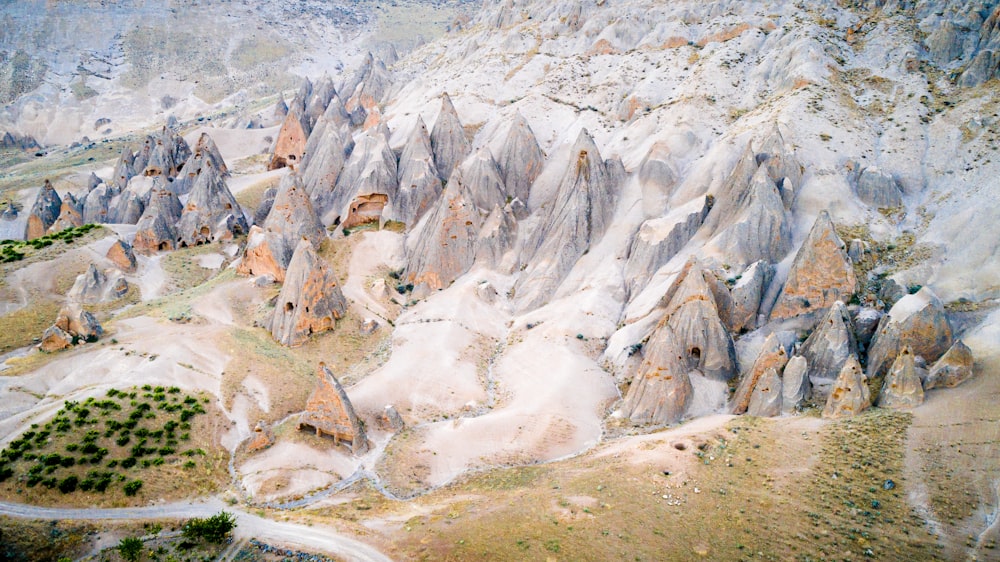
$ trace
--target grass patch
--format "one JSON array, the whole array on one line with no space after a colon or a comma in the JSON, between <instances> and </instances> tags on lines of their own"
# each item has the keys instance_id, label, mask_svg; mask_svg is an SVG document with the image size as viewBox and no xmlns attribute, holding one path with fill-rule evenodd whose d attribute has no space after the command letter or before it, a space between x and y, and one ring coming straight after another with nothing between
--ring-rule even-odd
<instances>
[{"instance_id":1,"label":"grass patch","mask_svg":"<svg viewBox=\"0 0 1000 562\"><path fill-rule=\"evenodd\" d=\"M46 329L54 323L61 307L59 303L47 300L34 303L1 317L0 324L5 328L0 331L0 353L6 353L32 344L39 340Z\"/></svg>"}]
</instances>

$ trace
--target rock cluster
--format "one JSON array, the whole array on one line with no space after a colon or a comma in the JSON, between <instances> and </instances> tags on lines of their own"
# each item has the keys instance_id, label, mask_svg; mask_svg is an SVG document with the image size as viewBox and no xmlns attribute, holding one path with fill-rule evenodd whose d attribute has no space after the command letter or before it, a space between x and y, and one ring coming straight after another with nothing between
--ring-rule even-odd
<instances>
[{"instance_id":1,"label":"rock cluster","mask_svg":"<svg viewBox=\"0 0 1000 562\"><path fill-rule=\"evenodd\" d=\"M69 348L82 342L94 342L103 335L103 329L94 316L78 305L70 305L61 309L54 324L44 332L39 348L43 351L51 352Z\"/></svg>"},{"instance_id":2,"label":"rock cluster","mask_svg":"<svg viewBox=\"0 0 1000 562\"><path fill-rule=\"evenodd\" d=\"M364 428L342 386L326 365L321 362L317 375L317 386L307 402L305 410L301 415L298 424L298 429L311 428L319 436L327 435L333 437L335 445L343 442L350 445L351 451L356 455L362 455L370 449Z\"/></svg>"}]
</instances>

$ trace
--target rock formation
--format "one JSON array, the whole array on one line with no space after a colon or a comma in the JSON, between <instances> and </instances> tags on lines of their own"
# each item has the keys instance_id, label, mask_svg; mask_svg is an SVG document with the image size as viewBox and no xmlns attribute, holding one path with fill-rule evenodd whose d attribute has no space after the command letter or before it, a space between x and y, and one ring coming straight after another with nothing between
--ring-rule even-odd
<instances>
[{"instance_id":1,"label":"rock formation","mask_svg":"<svg viewBox=\"0 0 1000 562\"><path fill-rule=\"evenodd\" d=\"M135 161L135 156L131 149L127 147L123 147L120 157L115 166L109 185L114 187L116 192L120 192L125 189L130 179L136 175L134 167Z\"/></svg>"},{"instance_id":2,"label":"rock formation","mask_svg":"<svg viewBox=\"0 0 1000 562\"><path fill-rule=\"evenodd\" d=\"M456 110L449 96L446 92L442 97L441 108L430 135L431 146L434 154L434 163L440 178L444 181L448 181L455 167L459 165L468 155L471 151L471 147L466 137L465 132Z\"/></svg>"},{"instance_id":3,"label":"rock formation","mask_svg":"<svg viewBox=\"0 0 1000 562\"><path fill-rule=\"evenodd\" d=\"M110 222L109 218L110 206L113 197L112 188L106 184L101 183L89 191L87 195L83 198L82 213L82 222L85 224L98 224Z\"/></svg>"},{"instance_id":4,"label":"rock formation","mask_svg":"<svg viewBox=\"0 0 1000 562\"><path fill-rule=\"evenodd\" d=\"M108 276L97 268L94 264L90 264L87 271L77 277L73 285L67 294L67 301L83 304L95 304L105 299L108 289L110 288Z\"/></svg>"},{"instance_id":5,"label":"rock formation","mask_svg":"<svg viewBox=\"0 0 1000 562\"><path fill-rule=\"evenodd\" d=\"M283 179L269 213L261 226L255 226L251 229L243 256L237 272L246 275L271 275L278 282L284 281L285 273L296 247L302 239L309 240L316 250L326 238L326 232L298 176L292 175Z\"/></svg>"},{"instance_id":6,"label":"rock formation","mask_svg":"<svg viewBox=\"0 0 1000 562\"><path fill-rule=\"evenodd\" d=\"M62 200L53 187L50 181L46 179L28 215L25 239L29 240L43 236L60 215Z\"/></svg>"},{"instance_id":7,"label":"rock formation","mask_svg":"<svg viewBox=\"0 0 1000 562\"><path fill-rule=\"evenodd\" d=\"M794 191L797 190L801 187L804 168L789 148L775 123L771 131L763 141L759 151L756 155L756 163L765 167L768 175L780 188L786 183L781 180L788 180L787 188L793 191L786 194L783 189L781 195L787 209L794 199Z\"/></svg>"},{"instance_id":8,"label":"rock formation","mask_svg":"<svg viewBox=\"0 0 1000 562\"><path fill-rule=\"evenodd\" d=\"M267 170L273 170L288 166L294 168L299 164L303 156L308 136L303 126L299 116L294 110L290 110L286 116L278 135L273 155Z\"/></svg>"},{"instance_id":9,"label":"rock formation","mask_svg":"<svg viewBox=\"0 0 1000 562\"><path fill-rule=\"evenodd\" d=\"M902 193L897 182L891 175L872 166L861 170L856 179L856 191L858 196L863 202L878 208L892 208L902 205Z\"/></svg>"},{"instance_id":10,"label":"rock formation","mask_svg":"<svg viewBox=\"0 0 1000 562\"><path fill-rule=\"evenodd\" d=\"M249 229L241 207L228 188L221 170L216 169L210 160L206 159L200 172L196 178L189 197L176 227L177 242L178 246L194 246L215 241L230 240L234 237L247 233Z\"/></svg>"},{"instance_id":11,"label":"rock formation","mask_svg":"<svg viewBox=\"0 0 1000 562\"><path fill-rule=\"evenodd\" d=\"M311 334L333 329L336 321L344 315L347 305L333 271L317 254L310 241L304 239L299 242L293 255L273 314L268 327L276 341L289 346L297 346L306 342Z\"/></svg>"},{"instance_id":12,"label":"rock formation","mask_svg":"<svg viewBox=\"0 0 1000 562\"><path fill-rule=\"evenodd\" d=\"M780 261L791 248L791 233L782 198L774 181L769 177L767 167L762 165L756 171L745 188L717 195L713 210L725 204L721 197L734 197L728 204L731 208L729 219L721 223L715 236L709 244L709 248L721 253L721 259L735 267L742 268L761 259L773 263Z\"/></svg>"},{"instance_id":13,"label":"rock formation","mask_svg":"<svg viewBox=\"0 0 1000 562\"><path fill-rule=\"evenodd\" d=\"M805 341L799 352L808 363L810 382L820 396L826 397L829 388L842 371L845 363L852 357L857 356L858 350L850 317L845 305L838 301L833 304L827 314Z\"/></svg>"},{"instance_id":14,"label":"rock formation","mask_svg":"<svg viewBox=\"0 0 1000 562\"><path fill-rule=\"evenodd\" d=\"M354 142L347 130L332 122L325 115L319 121L305 148L306 154L301 168L302 182L307 192L314 200L321 201L331 197L339 176L348 157L354 149Z\"/></svg>"},{"instance_id":15,"label":"rock formation","mask_svg":"<svg viewBox=\"0 0 1000 562\"><path fill-rule=\"evenodd\" d=\"M776 417L782 413L782 403L783 393L782 380L774 368L768 368L759 379L754 387L748 403L747 415L762 417Z\"/></svg>"},{"instance_id":16,"label":"rock formation","mask_svg":"<svg viewBox=\"0 0 1000 562\"><path fill-rule=\"evenodd\" d=\"M67 229L77 227L84 224L81 206L71 193L67 193L62 199L58 217L49 227L46 233L49 234L57 233Z\"/></svg>"},{"instance_id":17,"label":"rock formation","mask_svg":"<svg viewBox=\"0 0 1000 562\"><path fill-rule=\"evenodd\" d=\"M867 385L867 380L856 357L852 355L843 366L831 391L822 414L823 418L845 418L859 414L870 406L870 392Z\"/></svg>"},{"instance_id":18,"label":"rock formation","mask_svg":"<svg viewBox=\"0 0 1000 562\"><path fill-rule=\"evenodd\" d=\"M356 126L364 121L368 111L377 106L382 100L391 85L392 79L383 61L369 52L365 61L352 79L344 87L345 95L349 96L345 104L345 109L351 116L352 121Z\"/></svg>"},{"instance_id":19,"label":"rock formation","mask_svg":"<svg viewBox=\"0 0 1000 562\"><path fill-rule=\"evenodd\" d=\"M122 271L126 273L134 273L137 268L137 261L132 246L123 240L119 239L108 249L106 257Z\"/></svg>"},{"instance_id":20,"label":"rock formation","mask_svg":"<svg viewBox=\"0 0 1000 562\"><path fill-rule=\"evenodd\" d=\"M972 376L974 362L971 350L960 340L956 340L949 350L939 359L934 363L929 372L924 386L925 390L942 387L953 387L960 384Z\"/></svg>"},{"instance_id":21,"label":"rock formation","mask_svg":"<svg viewBox=\"0 0 1000 562\"><path fill-rule=\"evenodd\" d=\"M278 190L278 186L272 186L265 190L258 206L254 211L252 219L252 226L255 225L259 226L263 224L271 210L275 200Z\"/></svg>"},{"instance_id":22,"label":"rock formation","mask_svg":"<svg viewBox=\"0 0 1000 562\"><path fill-rule=\"evenodd\" d=\"M520 262L529 264L515 286L519 305L523 309L533 308L546 302L580 257L599 241L610 225L623 179L623 171L619 162L605 161L587 130L582 129L570 152L570 160L553 199L547 206L534 232L523 248Z\"/></svg>"},{"instance_id":23,"label":"rock formation","mask_svg":"<svg viewBox=\"0 0 1000 562\"><path fill-rule=\"evenodd\" d=\"M347 394L336 378L325 364L320 363L317 375L318 379L316 388L308 400L305 409L298 422L298 429L312 428L318 436L328 435L333 437L335 445L344 442L350 445L353 454L362 455L370 449L363 424L356 414Z\"/></svg>"},{"instance_id":24,"label":"rock formation","mask_svg":"<svg viewBox=\"0 0 1000 562\"><path fill-rule=\"evenodd\" d=\"M731 332L740 333L756 329L758 313L764 294L773 276L773 267L764 261L757 261L750 265L733 284L730 290L730 300L732 304L723 316L723 320Z\"/></svg>"},{"instance_id":25,"label":"rock formation","mask_svg":"<svg viewBox=\"0 0 1000 562\"><path fill-rule=\"evenodd\" d=\"M687 244L701 226L711 207L711 198L705 197L696 199L675 209L665 216L644 221L640 227L629 248L628 259L625 266L625 274L630 294L636 294L644 288L652 276Z\"/></svg>"},{"instance_id":26,"label":"rock formation","mask_svg":"<svg viewBox=\"0 0 1000 562\"><path fill-rule=\"evenodd\" d=\"M103 335L103 329L96 319L91 313L84 310L78 305L71 305L61 309L54 325L46 330L39 346L43 351L50 352L68 348L82 341L91 342L95 341Z\"/></svg>"},{"instance_id":27,"label":"rock formation","mask_svg":"<svg viewBox=\"0 0 1000 562\"><path fill-rule=\"evenodd\" d=\"M808 363L806 359L800 356L791 357L785 367L782 374L782 401L781 405L782 413L792 413L807 400L811 397L812 393L808 373Z\"/></svg>"},{"instance_id":28,"label":"rock formation","mask_svg":"<svg viewBox=\"0 0 1000 562\"><path fill-rule=\"evenodd\" d=\"M746 413L762 377L769 371L774 371L775 379L784 368L789 359L788 350L781 342L777 334L772 333L768 336L750 370L745 373L740 381L733 398L731 411L735 414L741 414ZM777 394L777 408L780 413L780 405L781 385L779 381L771 383L771 387L760 399L765 399L766 408L770 411Z\"/></svg>"},{"instance_id":29,"label":"rock formation","mask_svg":"<svg viewBox=\"0 0 1000 562\"><path fill-rule=\"evenodd\" d=\"M919 377L916 372L913 355L909 348L904 346L900 351L885 377L877 403L880 408L907 409L916 407L924 402L924 391Z\"/></svg>"},{"instance_id":30,"label":"rock formation","mask_svg":"<svg viewBox=\"0 0 1000 562\"><path fill-rule=\"evenodd\" d=\"M398 188L398 176L397 157L388 144L389 131L384 125L365 131L359 138L332 191L328 193L313 192L314 202L325 224L339 224L346 228L369 222L377 222L383 218L382 212L396 196Z\"/></svg>"},{"instance_id":31,"label":"rock formation","mask_svg":"<svg viewBox=\"0 0 1000 562\"><path fill-rule=\"evenodd\" d=\"M396 200L391 202L391 216L410 227L415 226L419 220L437 200L442 190L442 184L435 164L428 131L422 119L418 117L417 122L407 140L399 159L398 176L399 189Z\"/></svg>"},{"instance_id":32,"label":"rock formation","mask_svg":"<svg viewBox=\"0 0 1000 562\"><path fill-rule=\"evenodd\" d=\"M664 299L667 303L665 314L643 348L643 360L626 395L622 408L623 415L639 423L677 423L686 413L694 394L691 377L698 376L717 381L728 381L736 372L736 358L732 339L720 320L713 292L706 282L702 266L695 258L687 263Z\"/></svg>"},{"instance_id":33,"label":"rock formation","mask_svg":"<svg viewBox=\"0 0 1000 562\"><path fill-rule=\"evenodd\" d=\"M941 303L936 296L927 286L914 294L905 296L898 301L880 322L868 352L868 375L873 378L881 376L891 366L900 350L905 346L909 347L914 355L920 356L929 363L936 361L950 348L953 342L952 328Z\"/></svg>"},{"instance_id":34,"label":"rock formation","mask_svg":"<svg viewBox=\"0 0 1000 562\"><path fill-rule=\"evenodd\" d=\"M646 217L655 218L664 215L668 210L668 202L678 181L678 174L670 159L670 155L668 147L661 143L655 143L649 150L638 169L638 177L642 191L643 210Z\"/></svg>"},{"instance_id":35,"label":"rock formation","mask_svg":"<svg viewBox=\"0 0 1000 562\"><path fill-rule=\"evenodd\" d=\"M520 112L516 112L497 158L497 163L506 187L506 192L510 197L518 199L526 205L529 199L530 189L535 180L541 172L545 162L545 157L530 126Z\"/></svg>"},{"instance_id":36,"label":"rock formation","mask_svg":"<svg viewBox=\"0 0 1000 562\"><path fill-rule=\"evenodd\" d=\"M252 436L247 446L246 451L251 454L271 447L274 442L275 437L271 426L261 419L256 425Z\"/></svg>"},{"instance_id":37,"label":"rock formation","mask_svg":"<svg viewBox=\"0 0 1000 562\"><path fill-rule=\"evenodd\" d=\"M773 321L805 314L818 315L823 313L838 301L847 301L857 288L857 281L852 262L847 256L844 244L836 233L828 213L824 210L819 215L795 257L785 283L769 316Z\"/></svg>"},{"instance_id":38,"label":"rock formation","mask_svg":"<svg viewBox=\"0 0 1000 562\"><path fill-rule=\"evenodd\" d=\"M133 249L142 254L150 254L160 251L172 250L176 248L176 242L177 238L174 226L180 218L182 209L180 202L176 195L166 189L156 188L150 193L150 201L137 224L137 229L133 243Z\"/></svg>"},{"instance_id":39,"label":"rock formation","mask_svg":"<svg viewBox=\"0 0 1000 562\"><path fill-rule=\"evenodd\" d=\"M177 178L170 185L172 191L180 195L190 192L194 185L197 178L201 173L203 168L209 167L215 169L223 177L229 177L229 171L216 144L208 133L203 132L196 143L192 153L178 173Z\"/></svg>"}]
</instances>

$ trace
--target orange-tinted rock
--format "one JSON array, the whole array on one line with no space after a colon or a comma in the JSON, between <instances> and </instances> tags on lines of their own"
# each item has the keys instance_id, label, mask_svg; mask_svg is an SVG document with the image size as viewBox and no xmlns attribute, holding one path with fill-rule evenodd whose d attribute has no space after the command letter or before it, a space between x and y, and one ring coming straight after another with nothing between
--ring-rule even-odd
<instances>
[{"instance_id":1,"label":"orange-tinted rock","mask_svg":"<svg viewBox=\"0 0 1000 562\"><path fill-rule=\"evenodd\" d=\"M836 233L828 213L822 211L795 257L787 279L769 316L773 321L805 314L822 314L837 301L848 301L857 289L857 281L852 262L847 255L845 245Z\"/></svg>"},{"instance_id":2,"label":"orange-tinted rock","mask_svg":"<svg viewBox=\"0 0 1000 562\"><path fill-rule=\"evenodd\" d=\"M751 368L742 378L733 398L732 413L737 414L746 413L750 405L752 396L761 379L768 371L781 372L784 368L789 359L787 350L776 334L773 333L767 337L759 354ZM776 386L778 394L778 410L780 414L780 381L771 385ZM765 410L770 411L769 407Z\"/></svg>"},{"instance_id":3,"label":"orange-tinted rock","mask_svg":"<svg viewBox=\"0 0 1000 562\"><path fill-rule=\"evenodd\" d=\"M268 170L273 170L288 166L294 168L301 162L307 141L307 136L299 117L294 111L288 111L279 133L272 159L268 166Z\"/></svg>"},{"instance_id":4,"label":"orange-tinted rock","mask_svg":"<svg viewBox=\"0 0 1000 562\"><path fill-rule=\"evenodd\" d=\"M40 237L45 235L49 228L59 216L62 204L62 200L49 180L45 180L44 184L35 201L29 213L25 235L25 239L29 240Z\"/></svg>"},{"instance_id":5,"label":"orange-tinted rock","mask_svg":"<svg viewBox=\"0 0 1000 562\"><path fill-rule=\"evenodd\" d=\"M274 442L274 435L270 426L263 421L259 421L255 427L253 433L247 446L247 453L254 453L269 448Z\"/></svg>"},{"instance_id":6,"label":"orange-tinted rock","mask_svg":"<svg viewBox=\"0 0 1000 562\"><path fill-rule=\"evenodd\" d=\"M82 215L71 195L67 194L63 199L61 206L59 215L55 222L51 225L47 231L48 234L57 233L67 229L77 227L84 224Z\"/></svg>"},{"instance_id":7,"label":"orange-tinted rock","mask_svg":"<svg viewBox=\"0 0 1000 562\"><path fill-rule=\"evenodd\" d=\"M886 376L878 398L877 405L882 408L903 409L915 408L924 402L924 391L919 377L915 368L914 356L908 347L904 347L897 356Z\"/></svg>"},{"instance_id":8,"label":"orange-tinted rock","mask_svg":"<svg viewBox=\"0 0 1000 562\"><path fill-rule=\"evenodd\" d=\"M108 250L106 257L122 271L126 273L135 273L137 266L137 261L131 245L119 238Z\"/></svg>"},{"instance_id":9,"label":"orange-tinted rock","mask_svg":"<svg viewBox=\"0 0 1000 562\"><path fill-rule=\"evenodd\" d=\"M39 349L46 352L53 352L58 351L72 347L72 336L56 326L51 326L45 332L39 345Z\"/></svg>"},{"instance_id":10,"label":"orange-tinted rock","mask_svg":"<svg viewBox=\"0 0 1000 562\"><path fill-rule=\"evenodd\" d=\"M930 369L924 389L928 390L937 387L954 387L968 379L973 375L974 358L971 351L961 340L957 340L951 347Z\"/></svg>"},{"instance_id":11,"label":"orange-tinted rock","mask_svg":"<svg viewBox=\"0 0 1000 562\"><path fill-rule=\"evenodd\" d=\"M351 228L370 223L378 223L381 218L384 207L388 204L389 195L380 193L371 193L373 194L360 195L353 200L349 206L347 216L341 224L342 228Z\"/></svg>"},{"instance_id":12,"label":"orange-tinted rock","mask_svg":"<svg viewBox=\"0 0 1000 562\"><path fill-rule=\"evenodd\" d=\"M318 379L317 386L307 403L306 408L300 418L298 425L300 430L306 427L313 429L319 437L325 435L333 437L335 443L345 442L349 444L353 453L359 455L366 453L369 447L364 428L342 386L325 364L321 363L317 372Z\"/></svg>"},{"instance_id":13,"label":"orange-tinted rock","mask_svg":"<svg viewBox=\"0 0 1000 562\"><path fill-rule=\"evenodd\" d=\"M309 240L301 240L298 245L291 260L269 327L273 337L283 345L296 346L306 342L311 334L333 329L336 321L342 317L346 310L347 304L333 271L317 254Z\"/></svg>"},{"instance_id":14,"label":"orange-tinted rock","mask_svg":"<svg viewBox=\"0 0 1000 562\"><path fill-rule=\"evenodd\" d=\"M844 365L831 391L822 414L823 418L843 418L855 416L869 407L871 403L870 392L867 385L867 379L856 357L852 355Z\"/></svg>"},{"instance_id":15,"label":"orange-tinted rock","mask_svg":"<svg viewBox=\"0 0 1000 562\"><path fill-rule=\"evenodd\" d=\"M877 377L885 373L895 360L897 354L905 346L910 348L914 355L922 357L928 364L937 360L948 351L953 342L953 332L941 302L927 286L914 294L903 296L881 320L868 352L868 376Z\"/></svg>"}]
</instances>

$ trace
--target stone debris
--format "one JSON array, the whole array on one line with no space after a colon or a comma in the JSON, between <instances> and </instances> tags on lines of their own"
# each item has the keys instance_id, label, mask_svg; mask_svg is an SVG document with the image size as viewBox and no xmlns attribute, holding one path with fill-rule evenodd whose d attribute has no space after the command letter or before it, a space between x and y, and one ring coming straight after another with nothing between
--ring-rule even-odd
<instances>
[{"instance_id":1,"label":"stone debris","mask_svg":"<svg viewBox=\"0 0 1000 562\"><path fill-rule=\"evenodd\" d=\"M960 340L956 340L946 353L934 363L929 372L924 386L925 390L942 387L953 387L959 385L973 375L974 358L970 349Z\"/></svg>"},{"instance_id":2,"label":"stone debris","mask_svg":"<svg viewBox=\"0 0 1000 562\"><path fill-rule=\"evenodd\" d=\"M333 437L335 445L343 442L349 445L353 454L362 455L370 449L363 424L356 414L347 394L336 378L324 363L319 364L317 386L307 402L306 407L298 422L298 429L311 428L320 438L324 435Z\"/></svg>"},{"instance_id":3,"label":"stone debris","mask_svg":"<svg viewBox=\"0 0 1000 562\"><path fill-rule=\"evenodd\" d=\"M92 314L76 304L71 304L61 309L54 325L47 329L43 335L39 348L43 351L52 352L68 348L81 342L90 342L97 341L103 334L103 328Z\"/></svg>"}]
</instances>

